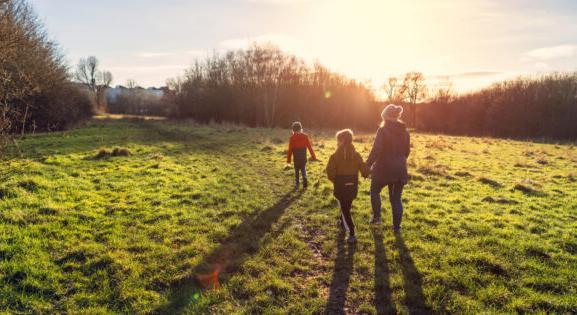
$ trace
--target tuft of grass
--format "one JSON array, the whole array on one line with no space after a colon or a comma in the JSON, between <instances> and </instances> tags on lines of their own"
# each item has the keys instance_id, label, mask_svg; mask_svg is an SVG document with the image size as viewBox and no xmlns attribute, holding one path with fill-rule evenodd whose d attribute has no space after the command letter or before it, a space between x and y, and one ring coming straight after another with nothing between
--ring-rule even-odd
<instances>
[{"instance_id":1,"label":"tuft of grass","mask_svg":"<svg viewBox=\"0 0 577 315\"><path fill-rule=\"evenodd\" d=\"M531 245L533 246L530 246L525 249L525 253L527 256L536 258L540 259L544 259L546 260L551 258L549 254L542 248L535 245Z\"/></svg>"},{"instance_id":2,"label":"tuft of grass","mask_svg":"<svg viewBox=\"0 0 577 315\"><path fill-rule=\"evenodd\" d=\"M111 155L111 153L108 149L102 148L100 149L99 149L97 153L94 157L96 158L94 159L101 159L112 156Z\"/></svg>"},{"instance_id":3,"label":"tuft of grass","mask_svg":"<svg viewBox=\"0 0 577 315\"><path fill-rule=\"evenodd\" d=\"M110 157L124 157L129 156L133 153L127 148L123 147L116 147L111 150L105 148L101 148L94 157L96 159L102 159Z\"/></svg>"},{"instance_id":4,"label":"tuft of grass","mask_svg":"<svg viewBox=\"0 0 577 315\"><path fill-rule=\"evenodd\" d=\"M129 156L132 154L130 150L128 148L120 147L116 147L112 150L111 155L111 156L116 157L124 157Z\"/></svg>"},{"instance_id":5,"label":"tuft of grass","mask_svg":"<svg viewBox=\"0 0 577 315\"><path fill-rule=\"evenodd\" d=\"M428 176L447 177L449 176L447 171L448 167L444 165L436 164L435 165L431 164L425 164L417 169L418 172L424 175Z\"/></svg>"},{"instance_id":6,"label":"tuft of grass","mask_svg":"<svg viewBox=\"0 0 577 315\"><path fill-rule=\"evenodd\" d=\"M10 188L4 187L0 187L0 200L9 199L7 198L15 197L16 195Z\"/></svg>"},{"instance_id":7,"label":"tuft of grass","mask_svg":"<svg viewBox=\"0 0 577 315\"><path fill-rule=\"evenodd\" d=\"M500 188L504 186L500 183L492 179L485 177L481 177L477 180L483 184L484 184L488 185L494 188Z\"/></svg>"},{"instance_id":8,"label":"tuft of grass","mask_svg":"<svg viewBox=\"0 0 577 315\"><path fill-rule=\"evenodd\" d=\"M522 183L518 183L513 187L513 191L514 190L520 191L527 195L538 196L543 196L546 194L539 189L540 185L534 181L529 179L526 179L521 182Z\"/></svg>"},{"instance_id":9,"label":"tuft of grass","mask_svg":"<svg viewBox=\"0 0 577 315\"><path fill-rule=\"evenodd\" d=\"M549 163L549 162L546 158L542 157L538 159L537 160L536 162L541 165L548 165Z\"/></svg>"},{"instance_id":10,"label":"tuft of grass","mask_svg":"<svg viewBox=\"0 0 577 315\"><path fill-rule=\"evenodd\" d=\"M39 184L35 181L31 179L27 180L19 181L17 185L21 188L29 192L33 193L37 191L39 187Z\"/></svg>"},{"instance_id":11,"label":"tuft of grass","mask_svg":"<svg viewBox=\"0 0 577 315\"><path fill-rule=\"evenodd\" d=\"M511 199L502 198L498 198L496 199L490 196L487 196L482 199L483 202L489 203L493 203L509 205L519 204L520 203L516 201Z\"/></svg>"}]
</instances>

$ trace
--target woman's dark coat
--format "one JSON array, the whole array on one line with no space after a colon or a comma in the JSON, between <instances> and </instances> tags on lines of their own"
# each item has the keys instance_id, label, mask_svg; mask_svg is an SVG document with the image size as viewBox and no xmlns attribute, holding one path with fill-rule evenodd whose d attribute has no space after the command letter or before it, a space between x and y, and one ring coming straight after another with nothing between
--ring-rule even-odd
<instances>
[{"instance_id":1,"label":"woman's dark coat","mask_svg":"<svg viewBox=\"0 0 577 315\"><path fill-rule=\"evenodd\" d=\"M372 170L372 178L382 184L386 184L399 183L406 184L408 180L407 164L406 162L410 152L410 137L406 127L402 122L387 121L384 126L379 128L377 132L373 147L367 160L367 164Z\"/></svg>"}]
</instances>

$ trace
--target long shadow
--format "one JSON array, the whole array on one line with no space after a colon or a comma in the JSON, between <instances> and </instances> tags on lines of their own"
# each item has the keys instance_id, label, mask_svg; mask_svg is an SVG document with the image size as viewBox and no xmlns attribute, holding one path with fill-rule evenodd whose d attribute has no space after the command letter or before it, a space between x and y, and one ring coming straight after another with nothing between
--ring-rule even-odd
<instances>
[{"instance_id":1,"label":"long shadow","mask_svg":"<svg viewBox=\"0 0 577 315\"><path fill-rule=\"evenodd\" d=\"M399 251L399 255L404 281L405 299L406 297L405 304L407 305L410 314L429 314L432 312L429 306L427 306L425 297L423 293L422 282L422 277L415 265L413 260L401 234L398 231L395 235L395 245Z\"/></svg>"},{"instance_id":2,"label":"long shadow","mask_svg":"<svg viewBox=\"0 0 577 315\"><path fill-rule=\"evenodd\" d=\"M174 314L181 313L188 305L192 303L203 289L209 287L218 287L220 283L219 278L225 278L236 270L250 255L254 255L260 247L262 239L284 212L303 192L288 192L272 206L247 219L232 231L230 235L223 241L221 245L205 256L203 260L191 270L191 276L172 285L167 304L155 310L153 314Z\"/></svg>"},{"instance_id":3,"label":"long shadow","mask_svg":"<svg viewBox=\"0 0 577 315\"><path fill-rule=\"evenodd\" d=\"M374 261L375 259L374 274L375 278L374 281L375 299L374 303L378 314L396 314L397 311L393 302L392 301L392 291L390 285L390 273L388 268L386 255L382 232L380 229L371 229L372 234L375 246Z\"/></svg>"},{"instance_id":4,"label":"long shadow","mask_svg":"<svg viewBox=\"0 0 577 315\"><path fill-rule=\"evenodd\" d=\"M326 309L325 314L345 314L344 306L345 306L347 292L353 268L353 260L356 249L356 245L354 243L346 246L345 234L342 230L338 235L337 246L337 253L333 272L333 276L330 288L329 297L325 309Z\"/></svg>"}]
</instances>

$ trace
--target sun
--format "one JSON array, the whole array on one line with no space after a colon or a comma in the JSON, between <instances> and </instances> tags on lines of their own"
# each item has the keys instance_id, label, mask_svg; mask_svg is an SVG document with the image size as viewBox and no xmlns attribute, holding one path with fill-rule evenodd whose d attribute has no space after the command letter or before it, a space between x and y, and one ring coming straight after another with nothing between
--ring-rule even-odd
<instances>
[{"instance_id":1,"label":"sun","mask_svg":"<svg viewBox=\"0 0 577 315\"><path fill-rule=\"evenodd\" d=\"M299 36L306 39L309 44L302 53L310 59L318 59L335 71L342 72L355 78L382 81L389 75L397 75L410 71L419 71L429 74L449 73L455 71L453 49L459 40L460 25L455 16L460 14L464 7L443 6L446 2L422 0L395 1L383 0L362 0L354 1L336 0L336 1L319 1L306 28Z\"/></svg>"}]
</instances>

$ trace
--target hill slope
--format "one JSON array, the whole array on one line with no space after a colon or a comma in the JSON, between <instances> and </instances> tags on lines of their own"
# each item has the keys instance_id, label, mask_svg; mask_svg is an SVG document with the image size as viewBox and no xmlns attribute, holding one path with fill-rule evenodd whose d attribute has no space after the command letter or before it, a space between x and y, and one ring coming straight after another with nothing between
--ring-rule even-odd
<instances>
[{"instance_id":1,"label":"hill slope","mask_svg":"<svg viewBox=\"0 0 577 315\"><path fill-rule=\"evenodd\" d=\"M194 126L155 121L96 121L82 128L68 132L33 136L21 143L24 155L0 162L0 309L17 312L158 313L245 313L280 312L303 313L372 313L434 311L465 313L487 310L494 313L526 311L577 312L577 198L575 166L577 151L573 146L541 144L499 140L414 134L410 170L412 178L404 196L406 210L402 235L396 237L390 229L390 209L385 202L384 227L370 230L367 223L370 211L367 180L363 184L353 210L358 229L359 244L349 247L335 223L338 213L331 186L324 176L323 167L335 145L331 135L312 133L321 162L308 164L313 185L306 191L292 192L292 170L283 170L287 131L242 128L233 126ZM357 148L367 157L372 135L358 136Z\"/></svg>"}]
</instances>

